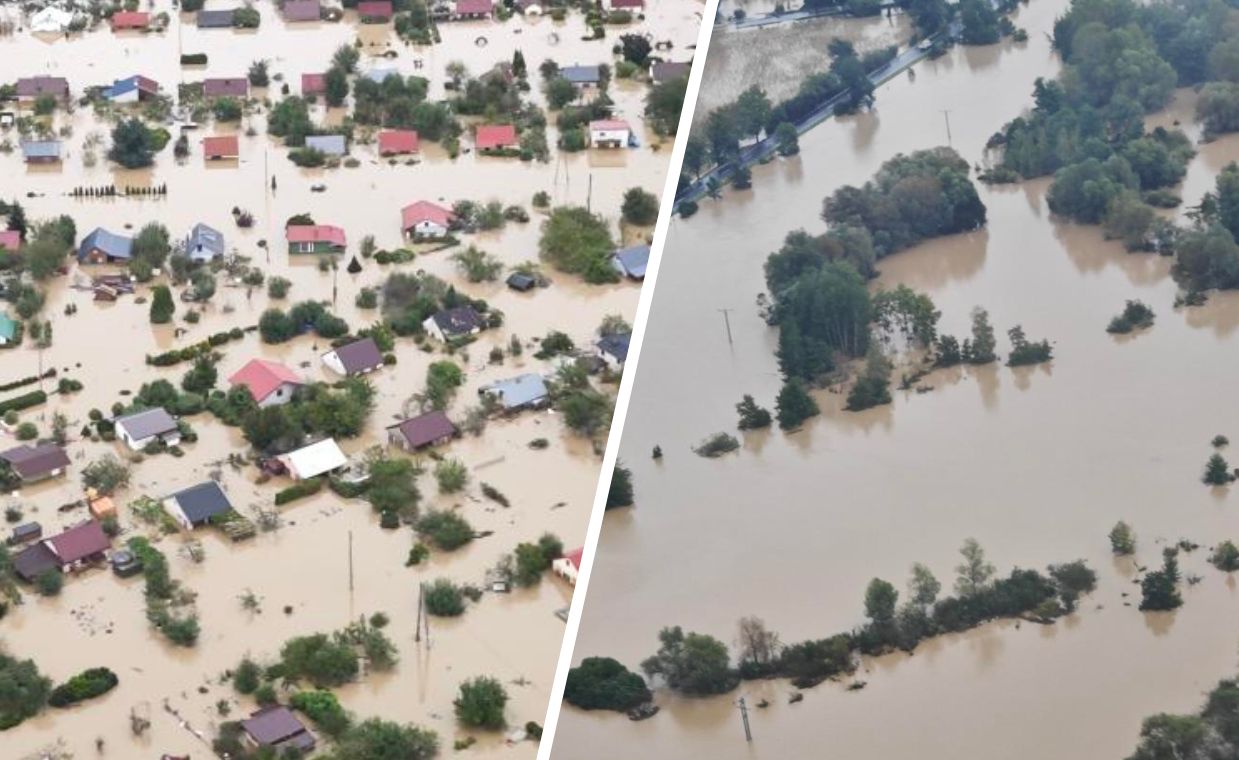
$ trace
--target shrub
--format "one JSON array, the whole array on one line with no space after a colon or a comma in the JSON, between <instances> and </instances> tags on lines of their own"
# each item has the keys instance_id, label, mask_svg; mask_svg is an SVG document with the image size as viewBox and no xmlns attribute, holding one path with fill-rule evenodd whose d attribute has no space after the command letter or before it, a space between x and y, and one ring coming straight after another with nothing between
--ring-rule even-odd
<instances>
[{"instance_id":1,"label":"shrub","mask_svg":"<svg viewBox=\"0 0 1239 760\"><path fill-rule=\"evenodd\" d=\"M47 703L54 707L64 707L103 695L118 685L119 680L115 673L105 667L99 667L86 670L53 689Z\"/></svg>"},{"instance_id":2,"label":"shrub","mask_svg":"<svg viewBox=\"0 0 1239 760\"><path fill-rule=\"evenodd\" d=\"M505 725L504 710L509 697L499 680L491 677L479 676L464 682L460 685L459 694L454 702L456 717L464 726L491 729L500 729Z\"/></svg>"},{"instance_id":3,"label":"shrub","mask_svg":"<svg viewBox=\"0 0 1239 760\"><path fill-rule=\"evenodd\" d=\"M245 657L241 661L233 675L233 686L240 694L252 694L261 684L262 669L250 657Z\"/></svg>"},{"instance_id":4,"label":"shrub","mask_svg":"<svg viewBox=\"0 0 1239 760\"><path fill-rule=\"evenodd\" d=\"M302 498L316 494L323 488L323 480L320 478L314 478L297 483L278 492L275 496L275 505L280 506Z\"/></svg>"},{"instance_id":5,"label":"shrub","mask_svg":"<svg viewBox=\"0 0 1239 760\"><path fill-rule=\"evenodd\" d=\"M652 700L652 694L641 676L628 670L623 664L609 657L591 657L583 659L580 665L569 670L564 693L564 700L577 707L588 710L599 709L626 711Z\"/></svg>"},{"instance_id":6,"label":"shrub","mask_svg":"<svg viewBox=\"0 0 1239 760\"><path fill-rule=\"evenodd\" d=\"M471 526L465 518L453 512L439 511L431 511L418 520L416 527L417 532L425 537L437 548L450 551L463 546L474 538L474 532Z\"/></svg>"},{"instance_id":7,"label":"shrub","mask_svg":"<svg viewBox=\"0 0 1239 760\"><path fill-rule=\"evenodd\" d=\"M463 590L449 579L439 578L424 587L423 599L427 612L432 615L446 617L454 617L463 614L465 607Z\"/></svg>"},{"instance_id":8,"label":"shrub","mask_svg":"<svg viewBox=\"0 0 1239 760\"><path fill-rule=\"evenodd\" d=\"M467 483L469 476L467 467L461 462L454 459L446 459L439 463L435 468L434 474L438 484L439 491L445 494L456 493L463 489Z\"/></svg>"},{"instance_id":9,"label":"shrub","mask_svg":"<svg viewBox=\"0 0 1239 760\"><path fill-rule=\"evenodd\" d=\"M333 693L326 690L314 690L295 693L290 699L290 703L293 708L303 713L322 731L329 736L338 737L348 730L351 724L350 718Z\"/></svg>"}]
</instances>

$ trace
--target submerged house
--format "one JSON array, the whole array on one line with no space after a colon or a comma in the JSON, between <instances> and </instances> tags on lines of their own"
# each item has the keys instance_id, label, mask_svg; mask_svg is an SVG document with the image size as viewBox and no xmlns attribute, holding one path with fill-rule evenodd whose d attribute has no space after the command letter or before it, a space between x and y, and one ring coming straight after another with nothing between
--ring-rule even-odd
<instances>
[{"instance_id":1,"label":"submerged house","mask_svg":"<svg viewBox=\"0 0 1239 760\"><path fill-rule=\"evenodd\" d=\"M301 22L318 21L321 17L321 6L319 0L286 0L282 7L282 13L287 22Z\"/></svg>"},{"instance_id":2,"label":"submerged house","mask_svg":"<svg viewBox=\"0 0 1239 760\"><path fill-rule=\"evenodd\" d=\"M265 407L285 404L292 400L297 392L305 383L293 370L280 363L263 359L252 359L227 379L232 386L244 386L259 407Z\"/></svg>"},{"instance_id":3,"label":"submerged house","mask_svg":"<svg viewBox=\"0 0 1239 760\"><path fill-rule=\"evenodd\" d=\"M638 245L618 250L612 254L612 267L622 275L634 280L644 280L650 252L650 245Z\"/></svg>"},{"instance_id":4,"label":"submerged house","mask_svg":"<svg viewBox=\"0 0 1239 760\"><path fill-rule=\"evenodd\" d=\"M286 749L297 756L314 751L316 744L315 737L296 716L291 710L281 705L272 705L259 710L240 723L245 733L246 743L255 749L264 748L283 753Z\"/></svg>"},{"instance_id":5,"label":"submerged house","mask_svg":"<svg viewBox=\"0 0 1239 760\"><path fill-rule=\"evenodd\" d=\"M589 135L591 148L620 148L627 147L631 141L632 131L630 126L626 121L610 119L608 120L597 120L589 122Z\"/></svg>"},{"instance_id":6,"label":"submerged house","mask_svg":"<svg viewBox=\"0 0 1239 760\"><path fill-rule=\"evenodd\" d=\"M360 20L364 23L386 23L392 20L393 14L393 3L389 0L363 0L357 4L357 12Z\"/></svg>"},{"instance_id":7,"label":"submerged house","mask_svg":"<svg viewBox=\"0 0 1239 760\"><path fill-rule=\"evenodd\" d=\"M111 547L111 541L104 531L100 522L90 520L49 538L41 539L14 556L12 561L14 572L25 581L32 582L45 573L55 571L63 572L77 570L106 560L106 553Z\"/></svg>"},{"instance_id":8,"label":"submerged house","mask_svg":"<svg viewBox=\"0 0 1239 760\"><path fill-rule=\"evenodd\" d=\"M380 369L384 364L383 357L375 341L371 338L363 338L337 347L323 354L321 358L324 364L335 373L351 377L369 373Z\"/></svg>"},{"instance_id":9,"label":"submerged house","mask_svg":"<svg viewBox=\"0 0 1239 760\"><path fill-rule=\"evenodd\" d=\"M159 95L160 87L155 80L139 75L134 75L126 78L115 80L113 84L102 92L103 97L114 103L128 103L145 102Z\"/></svg>"},{"instance_id":10,"label":"submerged house","mask_svg":"<svg viewBox=\"0 0 1239 760\"><path fill-rule=\"evenodd\" d=\"M131 258L133 241L131 238L115 234L103 228L96 228L83 239L77 251L77 257L80 263L98 264L129 260Z\"/></svg>"},{"instance_id":11,"label":"submerged house","mask_svg":"<svg viewBox=\"0 0 1239 760\"><path fill-rule=\"evenodd\" d=\"M455 20L469 20L490 18L494 10L493 0L455 0L451 16Z\"/></svg>"},{"instance_id":12,"label":"submerged house","mask_svg":"<svg viewBox=\"0 0 1239 760\"><path fill-rule=\"evenodd\" d=\"M403 207L402 212L402 228L405 236L413 239L426 238L442 238L448 234L454 217L450 210L429 201L418 201Z\"/></svg>"},{"instance_id":13,"label":"submerged house","mask_svg":"<svg viewBox=\"0 0 1239 760\"><path fill-rule=\"evenodd\" d=\"M19 101L32 101L43 96L51 96L59 100L67 101L70 96L69 84L66 78L49 76L36 76L16 79L15 91Z\"/></svg>"},{"instance_id":14,"label":"submerged house","mask_svg":"<svg viewBox=\"0 0 1239 760\"><path fill-rule=\"evenodd\" d=\"M289 254L343 253L346 248L346 236L343 229L332 225L289 225L286 229L286 236Z\"/></svg>"},{"instance_id":15,"label":"submerged house","mask_svg":"<svg viewBox=\"0 0 1239 760\"><path fill-rule=\"evenodd\" d=\"M387 428L389 443L411 453L425 448L439 445L447 442L459 435L459 431L443 411L434 410L403 421Z\"/></svg>"},{"instance_id":16,"label":"submerged house","mask_svg":"<svg viewBox=\"0 0 1239 760\"><path fill-rule=\"evenodd\" d=\"M552 571L571 585L575 586L582 562L584 549L583 547L568 553L561 557L554 560L551 567Z\"/></svg>"},{"instance_id":17,"label":"submerged house","mask_svg":"<svg viewBox=\"0 0 1239 760\"><path fill-rule=\"evenodd\" d=\"M484 153L519 148L519 139L514 125L477 125L475 136L475 144L478 151Z\"/></svg>"},{"instance_id":18,"label":"submerged house","mask_svg":"<svg viewBox=\"0 0 1239 760\"><path fill-rule=\"evenodd\" d=\"M286 467L290 476L295 480L302 480L345 469L348 465L347 458L333 439L328 438L280 456L277 459Z\"/></svg>"},{"instance_id":19,"label":"submerged house","mask_svg":"<svg viewBox=\"0 0 1239 760\"><path fill-rule=\"evenodd\" d=\"M192 229L185 243L185 253L194 262L207 262L225 255L225 240L223 234L217 230L203 223L198 223Z\"/></svg>"},{"instance_id":20,"label":"submerged house","mask_svg":"<svg viewBox=\"0 0 1239 760\"><path fill-rule=\"evenodd\" d=\"M378 136L378 151L381 156L415 154L419 152L420 144L418 132L412 130L390 129L381 131Z\"/></svg>"},{"instance_id":21,"label":"submerged house","mask_svg":"<svg viewBox=\"0 0 1239 760\"><path fill-rule=\"evenodd\" d=\"M113 31L134 30L146 30L150 27L151 21L150 13L137 11L117 11L110 17L110 24Z\"/></svg>"},{"instance_id":22,"label":"submerged house","mask_svg":"<svg viewBox=\"0 0 1239 760\"><path fill-rule=\"evenodd\" d=\"M324 94L326 89L325 74L321 73L303 73L301 76L301 87L302 95L306 97L314 97Z\"/></svg>"},{"instance_id":23,"label":"submerged house","mask_svg":"<svg viewBox=\"0 0 1239 760\"><path fill-rule=\"evenodd\" d=\"M426 319L423 324L424 329L432 337L442 342L460 338L480 332L484 325L482 316L471 306L462 306L441 311Z\"/></svg>"},{"instance_id":24,"label":"submerged house","mask_svg":"<svg viewBox=\"0 0 1239 760\"><path fill-rule=\"evenodd\" d=\"M235 9L222 9L218 10L199 10L196 19L196 26L201 29L216 28L230 28L234 26L235 14Z\"/></svg>"},{"instance_id":25,"label":"submerged house","mask_svg":"<svg viewBox=\"0 0 1239 760\"><path fill-rule=\"evenodd\" d=\"M207 524L214 518L233 511L233 507L219 484L212 480L209 480L168 496L163 502L164 509L171 516L187 531Z\"/></svg>"},{"instance_id":26,"label":"submerged house","mask_svg":"<svg viewBox=\"0 0 1239 760\"><path fill-rule=\"evenodd\" d=\"M597 65L576 65L560 68L559 76L571 83L579 90L592 89L599 87L602 81L601 67Z\"/></svg>"},{"instance_id":27,"label":"submerged house","mask_svg":"<svg viewBox=\"0 0 1239 760\"><path fill-rule=\"evenodd\" d=\"M511 413L527 409L538 409L550 404L549 392L542 377L534 373L528 373L504 380L479 388L479 394L496 400L504 411Z\"/></svg>"},{"instance_id":28,"label":"submerged house","mask_svg":"<svg viewBox=\"0 0 1239 760\"><path fill-rule=\"evenodd\" d=\"M6 250L13 253L20 251L22 247L22 239L21 232L16 230L0 230L0 249Z\"/></svg>"},{"instance_id":29,"label":"submerged house","mask_svg":"<svg viewBox=\"0 0 1239 760\"><path fill-rule=\"evenodd\" d=\"M0 460L4 461L12 472L24 483L32 483L64 475L70 463L66 451L54 442L35 446L23 445L0 452Z\"/></svg>"},{"instance_id":30,"label":"submerged house","mask_svg":"<svg viewBox=\"0 0 1239 760\"><path fill-rule=\"evenodd\" d=\"M666 82L689 77L691 70L691 63L685 62L656 61L651 65L650 72L651 81L655 85L662 84Z\"/></svg>"},{"instance_id":31,"label":"submerged house","mask_svg":"<svg viewBox=\"0 0 1239 760\"><path fill-rule=\"evenodd\" d=\"M154 408L118 418L114 422L117 437L133 451L139 451L153 443L160 443L170 446L180 444L180 435L178 423L164 408Z\"/></svg>"},{"instance_id":32,"label":"submerged house","mask_svg":"<svg viewBox=\"0 0 1239 760\"><path fill-rule=\"evenodd\" d=\"M305 147L309 149L316 150L327 156L338 157L346 155L347 151L347 142L344 135L313 135L305 137Z\"/></svg>"},{"instance_id":33,"label":"submerged house","mask_svg":"<svg viewBox=\"0 0 1239 760\"><path fill-rule=\"evenodd\" d=\"M245 98L249 93L249 85L247 77L226 77L222 78L208 78L203 80L203 97L210 98L230 97Z\"/></svg>"},{"instance_id":34,"label":"submerged house","mask_svg":"<svg viewBox=\"0 0 1239 760\"><path fill-rule=\"evenodd\" d=\"M208 161L237 159L239 155L239 141L236 135L225 135L223 136L212 136L204 138L203 142L204 158Z\"/></svg>"},{"instance_id":35,"label":"submerged house","mask_svg":"<svg viewBox=\"0 0 1239 760\"><path fill-rule=\"evenodd\" d=\"M622 370L626 361L631 338L630 333L603 335L596 343L597 354L609 369L617 372Z\"/></svg>"},{"instance_id":36,"label":"submerged house","mask_svg":"<svg viewBox=\"0 0 1239 760\"><path fill-rule=\"evenodd\" d=\"M47 164L56 163L61 160L61 143L56 140L21 141L21 149L25 163L30 164Z\"/></svg>"}]
</instances>

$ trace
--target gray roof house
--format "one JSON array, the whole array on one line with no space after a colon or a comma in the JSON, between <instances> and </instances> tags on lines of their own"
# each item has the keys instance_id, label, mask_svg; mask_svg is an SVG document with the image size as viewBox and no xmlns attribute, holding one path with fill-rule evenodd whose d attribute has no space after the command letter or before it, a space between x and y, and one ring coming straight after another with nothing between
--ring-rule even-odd
<instances>
[{"instance_id":1,"label":"gray roof house","mask_svg":"<svg viewBox=\"0 0 1239 760\"><path fill-rule=\"evenodd\" d=\"M164 500L165 510L186 530L206 524L214 517L227 513L234 508L216 481L209 480L171 495Z\"/></svg>"},{"instance_id":2,"label":"gray roof house","mask_svg":"<svg viewBox=\"0 0 1239 760\"><path fill-rule=\"evenodd\" d=\"M229 28L233 26L234 20L235 9L227 9L225 10L201 10L197 12L196 24L198 28Z\"/></svg>"},{"instance_id":3,"label":"gray roof house","mask_svg":"<svg viewBox=\"0 0 1239 760\"><path fill-rule=\"evenodd\" d=\"M445 341L479 332L483 325L483 318L475 309L469 306L461 306L436 313L424 321L423 326L433 337L441 341Z\"/></svg>"},{"instance_id":4,"label":"gray roof house","mask_svg":"<svg viewBox=\"0 0 1239 760\"><path fill-rule=\"evenodd\" d=\"M241 721L242 728L254 744L279 750L289 747L305 752L310 752L315 748L316 740L314 736L288 708L281 705L273 705L255 712L248 719Z\"/></svg>"},{"instance_id":5,"label":"gray roof house","mask_svg":"<svg viewBox=\"0 0 1239 760\"><path fill-rule=\"evenodd\" d=\"M650 252L650 245L638 245L618 250L612 254L612 267L621 274L631 279L638 280L644 280Z\"/></svg>"},{"instance_id":6,"label":"gray roof house","mask_svg":"<svg viewBox=\"0 0 1239 760\"><path fill-rule=\"evenodd\" d=\"M161 441L168 445L176 445L180 442L178 422L163 408L154 408L118 418L114 421L117 436L133 450L140 450L148 444Z\"/></svg>"},{"instance_id":7,"label":"gray roof house","mask_svg":"<svg viewBox=\"0 0 1239 760\"><path fill-rule=\"evenodd\" d=\"M104 263L131 258L133 239L115 234L103 228L96 228L84 238L76 254L80 262L89 263Z\"/></svg>"},{"instance_id":8,"label":"gray roof house","mask_svg":"<svg viewBox=\"0 0 1239 760\"><path fill-rule=\"evenodd\" d=\"M354 376L375 371L383 366L383 357L375 341L371 338L364 338L337 347L323 354L321 358L326 366L338 374L348 376Z\"/></svg>"},{"instance_id":9,"label":"gray roof house","mask_svg":"<svg viewBox=\"0 0 1239 760\"><path fill-rule=\"evenodd\" d=\"M601 71L599 66L595 65L576 65L564 67L560 70L559 75L571 83L580 87L597 86L601 81Z\"/></svg>"},{"instance_id":10,"label":"gray roof house","mask_svg":"<svg viewBox=\"0 0 1239 760\"><path fill-rule=\"evenodd\" d=\"M225 241L222 233L207 225L198 222L192 229L186 241L185 253L192 261L209 261L215 258L224 256L225 250Z\"/></svg>"},{"instance_id":11,"label":"gray roof house","mask_svg":"<svg viewBox=\"0 0 1239 760\"><path fill-rule=\"evenodd\" d=\"M321 10L319 0L287 0L281 8L286 21L293 22L319 21Z\"/></svg>"},{"instance_id":12,"label":"gray roof house","mask_svg":"<svg viewBox=\"0 0 1239 760\"><path fill-rule=\"evenodd\" d=\"M691 69L691 63L685 62L657 61L651 67L650 73L652 81L655 85L676 79L686 78L690 75Z\"/></svg>"},{"instance_id":13,"label":"gray roof house","mask_svg":"<svg viewBox=\"0 0 1239 760\"><path fill-rule=\"evenodd\" d=\"M328 156L344 156L347 152L346 138L342 135L314 135L305 137L305 147L317 150Z\"/></svg>"},{"instance_id":14,"label":"gray roof house","mask_svg":"<svg viewBox=\"0 0 1239 760\"><path fill-rule=\"evenodd\" d=\"M598 354L606 363L610 369L622 369L627 357L631 338L630 334L614 334L602 336L596 343Z\"/></svg>"},{"instance_id":15,"label":"gray roof house","mask_svg":"<svg viewBox=\"0 0 1239 760\"><path fill-rule=\"evenodd\" d=\"M542 377L534 373L528 373L497 382L479 389L479 393L497 400L506 412L510 412L543 407L549 402L549 392Z\"/></svg>"},{"instance_id":16,"label":"gray roof house","mask_svg":"<svg viewBox=\"0 0 1239 760\"><path fill-rule=\"evenodd\" d=\"M70 461L64 449L54 443L47 443L36 446L23 445L1 452L0 457L25 484L61 475L69 465Z\"/></svg>"}]
</instances>

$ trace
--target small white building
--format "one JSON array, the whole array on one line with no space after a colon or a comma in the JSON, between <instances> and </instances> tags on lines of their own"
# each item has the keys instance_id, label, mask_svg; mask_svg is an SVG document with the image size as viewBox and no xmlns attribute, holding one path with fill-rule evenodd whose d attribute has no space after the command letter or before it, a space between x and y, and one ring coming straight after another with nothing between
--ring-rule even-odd
<instances>
[{"instance_id":1,"label":"small white building","mask_svg":"<svg viewBox=\"0 0 1239 760\"><path fill-rule=\"evenodd\" d=\"M590 144L592 148L623 148L628 146L631 137L632 131L628 123L622 120L596 120L589 123Z\"/></svg>"},{"instance_id":2,"label":"small white building","mask_svg":"<svg viewBox=\"0 0 1239 760\"><path fill-rule=\"evenodd\" d=\"M552 571L571 585L575 587L580 568L584 550L583 547L575 550L557 559L552 562Z\"/></svg>"},{"instance_id":3,"label":"small white building","mask_svg":"<svg viewBox=\"0 0 1239 760\"><path fill-rule=\"evenodd\" d=\"M150 444L161 442L169 447L180 444L180 434L177 422L171 415L162 408L155 408L118 418L114 422L116 437L134 451L140 451Z\"/></svg>"},{"instance_id":4,"label":"small white building","mask_svg":"<svg viewBox=\"0 0 1239 760\"><path fill-rule=\"evenodd\" d=\"M302 480L345 469L348 465L348 459L333 439L328 438L280 456L279 460L287 469L290 476L295 480Z\"/></svg>"}]
</instances>

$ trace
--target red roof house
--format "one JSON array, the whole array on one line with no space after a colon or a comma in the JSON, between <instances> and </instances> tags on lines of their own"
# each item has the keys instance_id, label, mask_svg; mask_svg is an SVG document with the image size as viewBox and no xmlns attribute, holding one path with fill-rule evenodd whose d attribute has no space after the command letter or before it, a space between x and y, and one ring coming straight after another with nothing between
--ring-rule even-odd
<instances>
[{"instance_id":1,"label":"red roof house","mask_svg":"<svg viewBox=\"0 0 1239 760\"><path fill-rule=\"evenodd\" d=\"M4 230L0 232L0 249L4 249L13 252L20 250L21 246L21 239L20 232L15 230Z\"/></svg>"},{"instance_id":2,"label":"red roof house","mask_svg":"<svg viewBox=\"0 0 1239 760\"><path fill-rule=\"evenodd\" d=\"M479 151L486 151L517 147L519 143L517 137L516 130L513 125L479 125L476 130L475 141L476 146Z\"/></svg>"},{"instance_id":3,"label":"red roof house","mask_svg":"<svg viewBox=\"0 0 1239 760\"><path fill-rule=\"evenodd\" d=\"M393 4L388 0L364 0L358 3L357 8L358 14L360 18L368 21L388 21L392 18L393 12Z\"/></svg>"},{"instance_id":4,"label":"red roof house","mask_svg":"<svg viewBox=\"0 0 1239 760\"><path fill-rule=\"evenodd\" d=\"M416 237L437 237L446 235L454 216L450 210L429 201L418 201L402 208L402 230L408 235Z\"/></svg>"},{"instance_id":5,"label":"red roof house","mask_svg":"<svg viewBox=\"0 0 1239 760\"><path fill-rule=\"evenodd\" d=\"M448 441L458 435L458 430L444 412L435 410L401 422L388 428L389 442L411 452Z\"/></svg>"},{"instance_id":6,"label":"red roof house","mask_svg":"<svg viewBox=\"0 0 1239 760\"><path fill-rule=\"evenodd\" d=\"M126 30L144 30L150 27L150 14L146 12L128 11L117 11L111 17L111 26L113 31Z\"/></svg>"},{"instance_id":7,"label":"red roof house","mask_svg":"<svg viewBox=\"0 0 1239 760\"><path fill-rule=\"evenodd\" d=\"M297 388L305 384L290 368L281 363L260 359L252 359L239 370L228 378L232 386L240 385L246 387L257 404L261 406L269 406L288 402Z\"/></svg>"},{"instance_id":8,"label":"red roof house","mask_svg":"<svg viewBox=\"0 0 1239 760\"><path fill-rule=\"evenodd\" d=\"M58 98L65 99L69 98L69 87L68 80L62 77L42 76L19 78L15 85L16 93L21 100L32 100L44 95L51 95Z\"/></svg>"},{"instance_id":9,"label":"red roof house","mask_svg":"<svg viewBox=\"0 0 1239 760\"><path fill-rule=\"evenodd\" d=\"M232 135L226 136L215 136L203 138L204 155L207 160L234 159L239 156L238 136Z\"/></svg>"},{"instance_id":10,"label":"red roof house","mask_svg":"<svg viewBox=\"0 0 1239 760\"><path fill-rule=\"evenodd\" d=\"M419 152L419 136L417 132L412 130L384 130L379 133L378 140L379 151L380 155L389 155L410 154Z\"/></svg>"},{"instance_id":11,"label":"red roof house","mask_svg":"<svg viewBox=\"0 0 1239 760\"><path fill-rule=\"evenodd\" d=\"M325 93L325 74L307 74L301 75L301 89L304 96L319 95Z\"/></svg>"},{"instance_id":12,"label":"red roof house","mask_svg":"<svg viewBox=\"0 0 1239 760\"><path fill-rule=\"evenodd\" d=\"M612 10L627 9L642 9L644 6L644 0L609 0L609 7Z\"/></svg>"},{"instance_id":13,"label":"red roof house","mask_svg":"<svg viewBox=\"0 0 1239 760\"><path fill-rule=\"evenodd\" d=\"M78 562L98 559L112 544L99 522L91 520L61 533L44 541L55 556L62 568Z\"/></svg>"},{"instance_id":14,"label":"red roof house","mask_svg":"<svg viewBox=\"0 0 1239 760\"><path fill-rule=\"evenodd\" d=\"M342 251L346 246L346 236L343 229L332 225L291 225L286 228L286 236L290 253L329 253Z\"/></svg>"},{"instance_id":15,"label":"red roof house","mask_svg":"<svg viewBox=\"0 0 1239 760\"><path fill-rule=\"evenodd\" d=\"M584 548L582 547L568 553L552 561L552 570L571 584L575 585L582 563Z\"/></svg>"}]
</instances>

